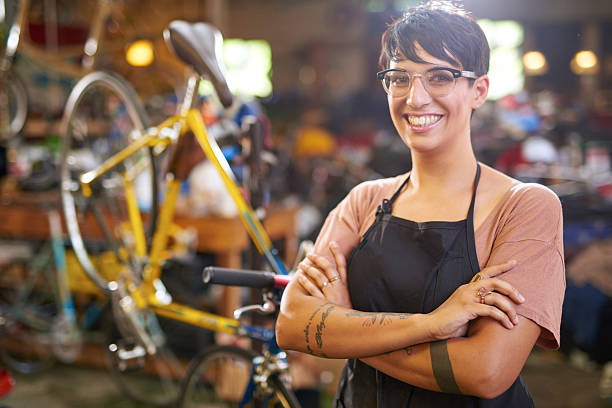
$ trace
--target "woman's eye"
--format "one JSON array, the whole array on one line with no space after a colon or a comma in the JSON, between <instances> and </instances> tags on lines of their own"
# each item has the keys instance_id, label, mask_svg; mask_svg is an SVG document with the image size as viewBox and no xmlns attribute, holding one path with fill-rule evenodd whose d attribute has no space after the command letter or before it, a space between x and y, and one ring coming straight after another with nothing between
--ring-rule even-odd
<instances>
[{"instance_id":1,"label":"woman's eye","mask_svg":"<svg viewBox=\"0 0 612 408\"><path fill-rule=\"evenodd\" d=\"M451 74L445 73L437 73L433 72L429 77L429 81L435 83L441 83L452 82L454 78Z\"/></svg>"},{"instance_id":2,"label":"woman's eye","mask_svg":"<svg viewBox=\"0 0 612 408\"><path fill-rule=\"evenodd\" d=\"M405 75L396 75L398 76L393 76L391 79L391 84L395 86L404 86L408 84L409 82L409 77Z\"/></svg>"}]
</instances>

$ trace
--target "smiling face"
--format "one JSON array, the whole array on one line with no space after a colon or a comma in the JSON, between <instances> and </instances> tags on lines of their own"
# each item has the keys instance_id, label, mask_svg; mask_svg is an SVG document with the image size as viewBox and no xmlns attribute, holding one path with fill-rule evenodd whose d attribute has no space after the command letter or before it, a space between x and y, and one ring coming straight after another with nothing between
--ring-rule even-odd
<instances>
[{"instance_id":1,"label":"smiling face","mask_svg":"<svg viewBox=\"0 0 612 408\"><path fill-rule=\"evenodd\" d=\"M432 97L425 88L420 77L415 78L407 95L403 97L396 98L388 96L391 117L398 132L406 144L415 152L424 152L438 150L470 143L470 119L472 110L480 106L485 100L488 89L488 79L485 75L476 80L472 86L467 78L458 78L453 90L448 95ZM444 67L462 69L430 55L417 45L418 57L427 63L419 63L409 60L391 61L389 68L395 68L404 69L410 72L422 73L434 67Z\"/></svg>"}]
</instances>

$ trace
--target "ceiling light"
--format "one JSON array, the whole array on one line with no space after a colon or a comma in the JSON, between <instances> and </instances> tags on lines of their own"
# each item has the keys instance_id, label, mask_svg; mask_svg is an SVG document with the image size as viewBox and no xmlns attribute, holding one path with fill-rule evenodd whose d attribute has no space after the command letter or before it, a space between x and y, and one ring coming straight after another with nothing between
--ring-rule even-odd
<instances>
[{"instance_id":1,"label":"ceiling light","mask_svg":"<svg viewBox=\"0 0 612 408\"><path fill-rule=\"evenodd\" d=\"M153 45L151 41L147 40L137 40L129 45L126 52L126 59L129 64L133 66L137 66L141 67L150 65L153 61L154 57Z\"/></svg>"},{"instance_id":2,"label":"ceiling light","mask_svg":"<svg viewBox=\"0 0 612 408\"><path fill-rule=\"evenodd\" d=\"M548 66L547 61L545 57L541 52L537 51L531 51L523 54L523 64L525 68L525 75L541 75L547 72Z\"/></svg>"},{"instance_id":3,"label":"ceiling light","mask_svg":"<svg viewBox=\"0 0 612 408\"><path fill-rule=\"evenodd\" d=\"M585 75L596 74L599 68L598 59L596 55L593 51L587 50L583 50L576 53L570 64L570 67L575 74L580 75Z\"/></svg>"}]
</instances>

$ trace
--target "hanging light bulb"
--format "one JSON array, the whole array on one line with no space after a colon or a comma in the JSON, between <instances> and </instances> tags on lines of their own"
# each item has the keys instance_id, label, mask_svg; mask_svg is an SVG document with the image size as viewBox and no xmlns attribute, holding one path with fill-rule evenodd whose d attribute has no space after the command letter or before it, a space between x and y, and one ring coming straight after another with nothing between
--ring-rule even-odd
<instances>
[{"instance_id":1,"label":"hanging light bulb","mask_svg":"<svg viewBox=\"0 0 612 408\"><path fill-rule=\"evenodd\" d=\"M598 73L599 67L598 58L594 52L589 50L583 50L578 52L577 52L570 63L570 67L573 72L578 75L590 75Z\"/></svg>"},{"instance_id":2,"label":"hanging light bulb","mask_svg":"<svg viewBox=\"0 0 612 408\"><path fill-rule=\"evenodd\" d=\"M592 68L596 66L598 61L596 55L591 51L580 51L575 55L577 65L584 69L588 69Z\"/></svg>"},{"instance_id":3,"label":"hanging light bulb","mask_svg":"<svg viewBox=\"0 0 612 408\"><path fill-rule=\"evenodd\" d=\"M548 64L545 56L541 52L537 51L529 51L524 54L522 59L525 70L525 74L533 76L537 75L541 75L547 72L548 68Z\"/></svg>"},{"instance_id":4,"label":"hanging light bulb","mask_svg":"<svg viewBox=\"0 0 612 408\"><path fill-rule=\"evenodd\" d=\"M126 59L129 64L133 66L141 67L150 65L154 61L154 56L153 45L151 41L147 40L137 40L129 45L126 51Z\"/></svg>"}]
</instances>

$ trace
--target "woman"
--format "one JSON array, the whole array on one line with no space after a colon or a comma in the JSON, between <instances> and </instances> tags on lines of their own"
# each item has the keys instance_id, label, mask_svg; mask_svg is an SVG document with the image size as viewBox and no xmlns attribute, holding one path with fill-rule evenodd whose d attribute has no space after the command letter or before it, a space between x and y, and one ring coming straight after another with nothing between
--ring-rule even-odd
<instances>
[{"instance_id":1,"label":"woman","mask_svg":"<svg viewBox=\"0 0 612 408\"><path fill-rule=\"evenodd\" d=\"M388 95L389 110L398 133L411 151L413 166L409 174L360 184L329 215L312 251L285 292L277 325L278 342L282 347L331 358L348 358L338 389L335 407L526 407L534 405L519 374L533 346L558 348L560 319L565 284L562 245L562 220L560 202L552 192L541 185L521 183L475 160L470 138L470 119L472 112L484 103L489 88L488 70L489 48L483 32L469 13L446 2L435 1L413 8L388 28L382 38L381 71L378 75Z\"/></svg>"}]
</instances>

